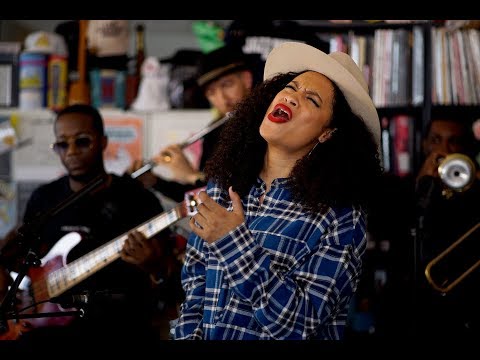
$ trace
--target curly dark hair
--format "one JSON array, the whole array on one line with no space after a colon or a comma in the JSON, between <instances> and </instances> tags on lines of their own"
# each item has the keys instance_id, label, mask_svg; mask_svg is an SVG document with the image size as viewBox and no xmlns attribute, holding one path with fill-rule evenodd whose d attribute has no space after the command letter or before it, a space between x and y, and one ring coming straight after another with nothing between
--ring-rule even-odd
<instances>
[{"instance_id":1,"label":"curly dark hair","mask_svg":"<svg viewBox=\"0 0 480 360\"><path fill-rule=\"evenodd\" d=\"M338 128L328 141L318 144L311 154L300 159L292 169L288 182L293 195L293 200L303 205L307 211L325 212L329 207L342 206L360 206L367 208L375 192L382 171L379 154L373 136L359 117L353 113L343 94L333 81L334 90L331 128ZM287 73L278 75L257 85L248 97L236 106L231 119L225 124L215 151L206 164L205 171L208 178L213 180L226 190L230 185L241 196L247 195L251 187L255 183L263 167L267 144L260 134L259 129L268 108L276 95L292 80L301 73Z\"/></svg>"}]
</instances>

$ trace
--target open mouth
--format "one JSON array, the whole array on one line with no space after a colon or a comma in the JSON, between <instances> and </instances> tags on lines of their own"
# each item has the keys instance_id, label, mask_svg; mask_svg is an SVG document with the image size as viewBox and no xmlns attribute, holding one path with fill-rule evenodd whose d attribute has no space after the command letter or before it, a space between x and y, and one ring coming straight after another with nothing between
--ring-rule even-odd
<instances>
[{"instance_id":1,"label":"open mouth","mask_svg":"<svg viewBox=\"0 0 480 360\"><path fill-rule=\"evenodd\" d=\"M282 104L278 104L271 113L268 114L268 119L273 122L281 123L289 121L291 117L291 113L290 109L286 106Z\"/></svg>"}]
</instances>

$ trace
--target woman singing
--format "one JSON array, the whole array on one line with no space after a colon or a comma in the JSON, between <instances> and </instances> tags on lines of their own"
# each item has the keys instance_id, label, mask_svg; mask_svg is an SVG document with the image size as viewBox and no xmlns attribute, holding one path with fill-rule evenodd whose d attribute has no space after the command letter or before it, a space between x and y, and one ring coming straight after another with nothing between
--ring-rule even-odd
<instances>
[{"instance_id":1,"label":"woman singing","mask_svg":"<svg viewBox=\"0 0 480 360\"><path fill-rule=\"evenodd\" d=\"M269 53L264 70L264 80L234 111L222 132L220 142L205 169L209 182L206 192L201 192L197 214L191 218L190 225L193 232L188 241L182 281L186 296L175 332L175 339L343 339L348 307L357 286L366 245L366 217L369 204L382 171L379 156L380 130L378 115L371 99L362 72L347 54L338 52L327 55L314 47L301 43L286 41Z\"/></svg>"}]
</instances>

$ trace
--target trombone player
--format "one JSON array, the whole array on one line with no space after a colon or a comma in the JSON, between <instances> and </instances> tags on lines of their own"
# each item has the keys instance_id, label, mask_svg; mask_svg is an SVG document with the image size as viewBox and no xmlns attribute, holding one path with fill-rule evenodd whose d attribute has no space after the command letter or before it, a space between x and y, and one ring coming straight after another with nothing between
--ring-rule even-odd
<instances>
[{"instance_id":1,"label":"trombone player","mask_svg":"<svg viewBox=\"0 0 480 360\"><path fill-rule=\"evenodd\" d=\"M472 123L459 112L449 114L443 109L441 113L434 113L426 131L422 144L424 159L416 178L415 190L416 202L416 232L418 273L417 294L417 329L419 334L427 334L442 336L478 336L480 332L480 312L478 308L480 297L476 297L480 283L480 272L471 274L463 283L447 294L442 294L434 290L427 281L423 272L427 264L456 240L480 221L480 192L479 165L475 158L479 153L478 147L479 143L474 137L470 127ZM446 160L457 155L465 158L471 165L471 172L462 175L470 177L468 185L451 191L451 179L442 176L442 167L447 167ZM446 266L447 271L452 271L465 264L467 255L480 256L480 239L476 239L477 246L469 250L469 254L456 254L456 260Z\"/></svg>"}]
</instances>

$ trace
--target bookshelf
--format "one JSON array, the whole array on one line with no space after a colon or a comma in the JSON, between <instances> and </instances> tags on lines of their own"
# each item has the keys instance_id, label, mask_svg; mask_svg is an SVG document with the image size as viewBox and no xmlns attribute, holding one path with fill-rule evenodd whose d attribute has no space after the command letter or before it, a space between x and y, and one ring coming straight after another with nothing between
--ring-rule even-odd
<instances>
[{"instance_id":1,"label":"bookshelf","mask_svg":"<svg viewBox=\"0 0 480 360\"><path fill-rule=\"evenodd\" d=\"M480 29L471 27L450 29L445 27L431 26L431 42L430 61L431 67L429 84L432 90L429 105L430 114L454 114L467 121L472 121L480 117L480 89L478 85L480 78Z\"/></svg>"},{"instance_id":2,"label":"bookshelf","mask_svg":"<svg viewBox=\"0 0 480 360\"><path fill-rule=\"evenodd\" d=\"M396 119L398 115L408 116L411 120L408 143L411 160L408 173L414 173L418 170L422 159L421 138L433 115L455 115L469 122L480 117L480 89L477 85L480 80L480 30L474 27L458 28L450 28L437 21L425 21L398 23L379 22L326 23L319 25L309 25L310 30L330 43L330 51L338 50L348 52L363 69L370 88L370 93L378 110L380 118ZM388 130L391 138L390 151L394 155L395 133L394 126ZM399 173L393 168L393 174L402 175L408 172L403 171ZM365 50L358 50L363 46Z\"/></svg>"}]
</instances>

